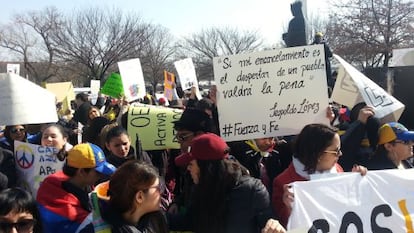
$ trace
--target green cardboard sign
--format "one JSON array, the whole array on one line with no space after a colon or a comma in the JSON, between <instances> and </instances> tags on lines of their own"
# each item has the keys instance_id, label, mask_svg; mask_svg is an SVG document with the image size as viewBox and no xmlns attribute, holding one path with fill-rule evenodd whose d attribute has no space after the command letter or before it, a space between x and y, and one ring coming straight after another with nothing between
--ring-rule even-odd
<instances>
[{"instance_id":1,"label":"green cardboard sign","mask_svg":"<svg viewBox=\"0 0 414 233\"><path fill-rule=\"evenodd\" d=\"M104 85L101 89L101 93L115 98L119 98L124 95L122 94L124 93L123 86L122 82L121 75L117 73L111 73Z\"/></svg>"}]
</instances>

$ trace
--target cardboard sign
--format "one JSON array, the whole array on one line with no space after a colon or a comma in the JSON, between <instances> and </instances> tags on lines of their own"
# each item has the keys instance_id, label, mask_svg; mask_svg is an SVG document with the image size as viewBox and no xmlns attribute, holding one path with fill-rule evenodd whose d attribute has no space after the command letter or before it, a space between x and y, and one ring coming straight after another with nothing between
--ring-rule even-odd
<instances>
[{"instance_id":1,"label":"cardboard sign","mask_svg":"<svg viewBox=\"0 0 414 233\"><path fill-rule=\"evenodd\" d=\"M326 117L326 112L328 105L328 96L325 66L324 49L323 45L314 45L312 46L298 47L229 56L218 57L213 59L215 82L217 86L217 102L221 136L227 141L242 140L265 137L298 134L305 124L316 123L329 123Z\"/></svg>"},{"instance_id":2,"label":"cardboard sign","mask_svg":"<svg viewBox=\"0 0 414 233\"><path fill-rule=\"evenodd\" d=\"M122 80L120 75L116 73L111 73L111 74L108 78L104 84L104 85L101 90L101 93L115 98L119 98L122 96L123 96L124 91L123 90Z\"/></svg>"},{"instance_id":3,"label":"cardboard sign","mask_svg":"<svg viewBox=\"0 0 414 233\"><path fill-rule=\"evenodd\" d=\"M391 169L390 170L372 171L368 171L367 176L362 176L358 173L351 173L341 174L334 177L301 182L295 182L292 184L294 195L293 207L287 228L291 229L307 227L308 231L312 227L316 230L308 232L399 232L413 232L414 206L414 187L412 183L414 179L414 169L403 170Z\"/></svg>"},{"instance_id":4,"label":"cardboard sign","mask_svg":"<svg viewBox=\"0 0 414 233\"><path fill-rule=\"evenodd\" d=\"M337 55L333 55L340 63L337 79L332 94L331 99L336 102L351 108L356 104L360 102L365 102L368 106L372 106L375 111L375 116L378 118L383 118L383 122L398 121L405 107L403 104L367 77Z\"/></svg>"},{"instance_id":5,"label":"cardboard sign","mask_svg":"<svg viewBox=\"0 0 414 233\"><path fill-rule=\"evenodd\" d=\"M20 185L32 193L35 198L39 187L41 182L49 175L61 170L64 164L64 161L60 161L56 156L58 149L53 147L48 147L15 141L15 156L16 168L18 175Z\"/></svg>"},{"instance_id":6,"label":"cardboard sign","mask_svg":"<svg viewBox=\"0 0 414 233\"><path fill-rule=\"evenodd\" d=\"M175 87L174 88L175 80L175 76L173 73L167 72L165 69L164 72L164 96L170 101L174 100L173 99L173 91Z\"/></svg>"},{"instance_id":7,"label":"cardboard sign","mask_svg":"<svg viewBox=\"0 0 414 233\"><path fill-rule=\"evenodd\" d=\"M182 60L174 62L175 67L179 76L180 83L183 90L188 90L195 86L196 89L196 95L198 99L202 99L201 94L199 91L199 87L195 69L194 65L191 58L187 58Z\"/></svg>"},{"instance_id":8,"label":"cardboard sign","mask_svg":"<svg viewBox=\"0 0 414 233\"><path fill-rule=\"evenodd\" d=\"M58 120L55 101L56 99L55 95L49 91L13 73L4 73L0 75L0 104L1 108L0 115L0 125L34 124L57 122Z\"/></svg>"},{"instance_id":9,"label":"cardboard sign","mask_svg":"<svg viewBox=\"0 0 414 233\"><path fill-rule=\"evenodd\" d=\"M71 107L71 101L76 99L75 98L74 89L72 82L60 82L56 83L46 83L45 85L46 89L55 94L58 102L62 102L61 116L62 115L66 115L66 114L68 110L72 110Z\"/></svg>"},{"instance_id":10,"label":"cardboard sign","mask_svg":"<svg viewBox=\"0 0 414 233\"><path fill-rule=\"evenodd\" d=\"M126 61L118 62L118 65L122 79L123 88L126 99L129 102L137 99L142 98L146 95L145 83L143 74L140 61L137 57L136 59L131 59Z\"/></svg>"},{"instance_id":11,"label":"cardboard sign","mask_svg":"<svg viewBox=\"0 0 414 233\"><path fill-rule=\"evenodd\" d=\"M178 149L179 145L175 137L175 132L173 128L173 122L179 120L183 110L151 105L137 105L135 106L131 106L128 111L128 124L127 129L128 133L131 138L131 145L135 147L135 143L138 137L141 142L143 150L159 150L171 148L172 149Z\"/></svg>"}]
</instances>

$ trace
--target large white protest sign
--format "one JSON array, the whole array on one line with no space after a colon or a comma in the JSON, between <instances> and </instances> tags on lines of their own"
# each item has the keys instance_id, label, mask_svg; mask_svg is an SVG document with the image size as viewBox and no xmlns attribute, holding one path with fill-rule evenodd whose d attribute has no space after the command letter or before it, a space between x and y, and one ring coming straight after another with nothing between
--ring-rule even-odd
<instances>
[{"instance_id":1,"label":"large white protest sign","mask_svg":"<svg viewBox=\"0 0 414 233\"><path fill-rule=\"evenodd\" d=\"M132 101L144 97L146 93L145 84L144 78L140 61L137 57L136 59L125 60L127 61L118 62L118 65L122 80L123 88L125 97L127 101Z\"/></svg>"},{"instance_id":2,"label":"large white protest sign","mask_svg":"<svg viewBox=\"0 0 414 233\"><path fill-rule=\"evenodd\" d=\"M406 48L402 49L393 49L393 54L391 58L389 63L389 67L397 67L410 66L414 66L414 48Z\"/></svg>"},{"instance_id":3,"label":"large white protest sign","mask_svg":"<svg viewBox=\"0 0 414 233\"><path fill-rule=\"evenodd\" d=\"M56 155L59 150L53 147L48 147L15 141L15 155L16 169L18 174L19 180L19 185L23 187L29 191L36 197L37 191L41 183L47 176L56 172L62 169L64 162L57 159Z\"/></svg>"},{"instance_id":4,"label":"large white protest sign","mask_svg":"<svg viewBox=\"0 0 414 233\"><path fill-rule=\"evenodd\" d=\"M227 141L240 140L265 137L297 134L304 125L311 123L328 123L326 116L328 104L328 99L324 52L323 45L311 45L313 46L298 47L229 56L218 57L213 59L215 82L217 86L217 102L221 136Z\"/></svg>"},{"instance_id":5,"label":"large white protest sign","mask_svg":"<svg viewBox=\"0 0 414 233\"><path fill-rule=\"evenodd\" d=\"M337 55L333 55L340 63L337 79L332 94L331 99L338 103L351 108L356 104L360 102L365 102L368 106L372 106L375 111L375 116L378 118L387 118L383 121L398 121L405 107L403 104L367 77Z\"/></svg>"},{"instance_id":6,"label":"large white protest sign","mask_svg":"<svg viewBox=\"0 0 414 233\"><path fill-rule=\"evenodd\" d=\"M0 125L34 124L53 122L57 122L58 120L55 101L56 99L55 95L49 91L15 74L11 73L0 74L0 104L1 108L0 115Z\"/></svg>"},{"instance_id":7,"label":"large white protest sign","mask_svg":"<svg viewBox=\"0 0 414 233\"><path fill-rule=\"evenodd\" d=\"M396 232L400 233L407 232L413 232L414 206L414 169L400 170L396 170L368 171L367 176L362 176L358 173L349 173L327 178L309 181L295 182L292 184L294 195L293 209L288 224L288 229L303 228L314 229L308 232L337 232L341 233L352 232Z\"/></svg>"},{"instance_id":8,"label":"large white protest sign","mask_svg":"<svg viewBox=\"0 0 414 233\"><path fill-rule=\"evenodd\" d=\"M196 94L198 99L201 99L201 95L199 91L199 87L195 69L194 65L191 58L188 58L174 62L175 67L177 71L182 89L185 90L191 89L194 86L196 89Z\"/></svg>"}]
</instances>

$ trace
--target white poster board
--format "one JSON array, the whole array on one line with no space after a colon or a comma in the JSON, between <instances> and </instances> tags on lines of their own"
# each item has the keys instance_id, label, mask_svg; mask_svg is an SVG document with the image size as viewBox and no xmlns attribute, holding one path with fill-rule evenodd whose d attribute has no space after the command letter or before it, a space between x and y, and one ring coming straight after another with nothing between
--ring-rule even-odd
<instances>
[{"instance_id":1,"label":"white poster board","mask_svg":"<svg viewBox=\"0 0 414 233\"><path fill-rule=\"evenodd\" d=\"M309 229L313 226L320 231L310 231L314 232L412 232L413 228L414 210L414 188L413 184L414 176L414 169L401 170L395 169L389 169L391 170L369 171L366 176L362 176L358 173L346 173L333 177L309 181L295 182L293 184L294 199L292 211L287 228L292 229L305 227Z\"/></svg>"},{"instance_id":2,"label":"white poster board","mask_svg":"<svg viewBox=\"0 0 414 233\"><path fill-rule=\"evenodd\" d=\"M20 64L7 64L7 73L12 73L18 75L20 75Z\"/></svg>"},{"instance_id":3,"label":"white poster board","mask_svg":"<svg viewBox=\"0 0 414 233\"><path fill-rule=\"evenodd\" d=\"M96 104L98 98L98 94L100 89L100 80L91 80L90 84L91 96L90 95L92 104Z\"/></svg>"},{"instance_id":4,"label":"white poster board","mask_svg":"<svg viewBox=\"0 0 414 233\"><path fill-rule=\"evenodd\" d=\"M194 86L196 89L196 95L198 99L201 99L201 94L199 91L199 87L195 69L194 65L191 58L188 58L174 62L175 67L177 71L182 89L184 90L188 90L192 88Z\"/></svg>"},{"instance_id":5,"label":"white poster board","mask_svg":"<svg viewBox=\"0 0 414 233\"><path fill-rule=\"evenodd\" d=\"M53 147L48 147L15 141L15 156L16 168L19 180L19 185L32 193L32 195L36 198L37 191L41 183L47 176L56 172L63 169L64 161L57 160L56 154L58 153L58 149Z\"/></svg>"},{"instance_id":6,"label":"white poster board","mask_svg":"<svg viewBox=\"0 0 414 233\"><path fill-rule=\"evenodd\" d=\"M218 57L213 59L215 82L217 86L217 102L221 136L227 141L241 140L274 136L291 135L299 133L303 126L310 123L324 123L329 124L326 114L328 103L328 96L323 45L311 45L313 46L298 47L229 56Z\"/></svg>"},{"instance_id":7,"label":"white poster board","mask_svg":"<svg viewBox=\"0 0 414 233\"><path fill-rule=\"evenodd\" d=\"M0 75L0 104L1 108L0 115L0 125L34 124L43 123L57 122L58 118L56 108L56 96L49 91L13 73L4 73Z\"/></svg>"},{"instance_id":8,"label":"white poster board","mask_svg":"<svg viewBox=\"0 0 414 233\"><path fill-rule=\"evenodd\" d=\"M405 107L403 104L359 71L350 64L337 55L333 56L339 61L340 65L336 82L332 94L331 99L337 103L344 105L350 108L360 102L365 102L368 106L372 106L375 111L375 116L378 118L384 118L383 122L392 121L398 121Z\"/></svg>"},{"instance_id":9,"label":"white poster board","mask_svg":"<svg viewBox=\"0 0 414 233\"><path fill-rule=\"evenodd\" d=\"M125 96L127 101L132 101L137 99L142 98L146 95L145 83L142 69L140 61L137 57L136 59L125 60L127 61L118 62L118 65L122 80L123 87Z\"/></svg>"},{"instance_id":10,"label":"white poster board","mask_svg":"<svg viewBox=\"0 0 414 233\"><path fill-rule=\"evenodd\" d=\"M392 56L389 62L389 67L399 67L410 66L414 66L414 48L405 48L403 49L393 49Z\"/></svg>"}]
</instances>

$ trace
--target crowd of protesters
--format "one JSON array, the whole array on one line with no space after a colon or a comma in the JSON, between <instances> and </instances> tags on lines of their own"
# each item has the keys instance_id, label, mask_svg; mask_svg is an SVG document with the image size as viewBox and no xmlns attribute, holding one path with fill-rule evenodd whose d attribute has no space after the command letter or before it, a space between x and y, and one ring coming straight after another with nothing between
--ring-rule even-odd
<instances>
[{"instance_id":1,"label":"crowd of protesters","mask_svg":"<svg viewBox=\"0 0 414 233\"><path fill-rule=\"evenodd\" d=\"M294 198L288 187L291 182L308 180L311 174L351 171L366 174L367 169L407 169L413 166L411 162L414 133L395 121L380 125L373 108L361 103L351 109L341 106L335 111L328 107L327 116L334 125L313 124L304 126L299 135L287 138L275 137L259 138L227 143L219 136L217 110L213 91L198 101L193 88L183 102L169 107L179 107L184 109L180 119L174 122L175 137L181 148L158 151L144 151L138 141L132 142L126 128L126 114L121 110L124 106L113 107L113 103L122 105L123 101L109 101L109 109L121 109L108 118L98 106L93 106L83 94L79 95L78 107L73 117L54 123L37 126L38 132L29 129L31 125L14 125L5 127L1 143L0 178L2 191L0 195L0 231L10 232L13 227L19 232L99 232L91 216L98 210L105 226L113 232L157 232L180 231L207 232L284 232ZM48 176L42 183L34 200L29 192L18 186L13 153L15 140L56 148L58 152L56 156L63 164L62 170ZM106 190L94 210L91 202L90 193L98 183L106 183ZM78 121L84 124L83 133L76 126ZM83 136L81 141L77 141L79 132Z\"/></svg>"},{"instance_id":2,"label":"crowd of protesters","mask_svg":"<svg viewBox=\"0 0 414 233\"><path fill-rule=\"evenodd\" d=\"M285 232L294 197L289 188L290 182L310 180L310 175L324 173L357 172L364 176L368 170L395 169L407 169L412 167L414 133L397 122L382 123L376 118L374 109L364 103L357 104L351 109L338 105L328 107L326 115L332 125L314 124L304 125L300 133L285 138L281 137L254 138L247 140L227 143L220 137L216 101L216 90L214 85L207 96L197 100L195 88L180 98L169 102L168 107L164 96L158 100L148 95L140 102L164 107L184 109L179 120L174 121L175 137L181 148L149 151L143 151L140 139L146 136L140 134L134 142L128 134L126 109L136 103L128 103L124 100L100 97L95 105L90 102L87 95L82 93L76 96L75 110L72 116L59 117L59 122L39 125L9 125L4 128L0 144L0 232L11 232L12 228L20 232L108 232L160 232L179 231L228 233L233 232ZM56 159L62 163L62 169L48 176L41 184L35 197L19 185L13 153L15 141L31 143L56 148ZM97 201L93 198L98 186L99 196Z\"/></svg>"}]
</instances>

